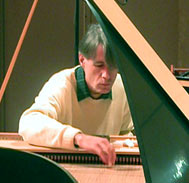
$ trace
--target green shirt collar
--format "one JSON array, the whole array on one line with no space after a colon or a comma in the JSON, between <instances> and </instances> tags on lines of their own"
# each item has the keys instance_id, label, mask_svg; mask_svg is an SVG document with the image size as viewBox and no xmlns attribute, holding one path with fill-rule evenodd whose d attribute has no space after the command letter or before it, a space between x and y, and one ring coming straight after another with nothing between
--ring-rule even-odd
<instances>
[{"instance_id":1,"label":"green shirt collar","mask_svg":"<svg viewBox=\"0 0 189 183\"><path fill-rule=\"evenodd\" d=\"M77 85L77 95L78 101L80 101L88 97L89 97L93 98L92 97L90 94L87 84L85 80L85 74L83 69L81 66L77 68L76 67L75 74ZM110 93L104 94L103 94L98 98L96 99L112 99L112 91L108 92Z\"/></svg>"}]
</instances>

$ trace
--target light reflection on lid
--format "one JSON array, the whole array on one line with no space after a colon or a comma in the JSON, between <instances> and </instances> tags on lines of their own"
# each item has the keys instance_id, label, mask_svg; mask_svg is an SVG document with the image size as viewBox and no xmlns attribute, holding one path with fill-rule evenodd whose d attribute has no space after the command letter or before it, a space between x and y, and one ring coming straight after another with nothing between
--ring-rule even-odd
<instances>
[{"instance_id":1,"label":"light reflection on lid","mask_svg":"<svg viewBox=\"0 0 189 183\"><path fill-rule=\"evenodd\" d=\"M179 156L178 158L180 159L176 160L175 161L175 166L176 170L175 168L173 176L175 180L177 180L181 179L186 172L189 165L187 161L184 156Z\"/></svg>"}]
</instances>

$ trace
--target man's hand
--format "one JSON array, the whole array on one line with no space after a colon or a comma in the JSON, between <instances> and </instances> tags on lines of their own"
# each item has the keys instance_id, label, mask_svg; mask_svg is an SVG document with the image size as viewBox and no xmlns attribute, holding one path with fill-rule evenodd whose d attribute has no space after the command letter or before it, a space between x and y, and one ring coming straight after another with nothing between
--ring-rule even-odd
<instances>
[{"instance_id":1,"label":"man's hand","mask_svg":"<svg viewBox=\"0 0 189 183\"><path fill-rule=\"evenodd\" d=\"M79 146L79 147L88 151L94 154L97 154L101 159L103 163L108 165L111 166L115 164L116 157L115 150L111 144L110 144L108 140L104 138L87 135L80 133L78 134L76 134L74 140L75 144Z\"/></svg>"}]
</instances>

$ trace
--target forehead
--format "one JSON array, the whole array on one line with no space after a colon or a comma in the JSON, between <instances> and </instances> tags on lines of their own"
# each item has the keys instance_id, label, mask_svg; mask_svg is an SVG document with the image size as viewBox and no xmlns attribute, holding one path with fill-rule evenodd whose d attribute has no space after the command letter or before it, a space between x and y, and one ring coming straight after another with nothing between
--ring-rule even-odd
<instances>
[{"instance_id":1,"label":"forehead","mask_svg":"<svg viewBox=\"0 0 189 183\"><path fill-rule=\"evenodd\" d=\"M96 55L94 59L94 61L104 61L105 63L105 60L104 49L102 45L98 45L97 49L96 50Z\"/></svg>"}]
</instances>

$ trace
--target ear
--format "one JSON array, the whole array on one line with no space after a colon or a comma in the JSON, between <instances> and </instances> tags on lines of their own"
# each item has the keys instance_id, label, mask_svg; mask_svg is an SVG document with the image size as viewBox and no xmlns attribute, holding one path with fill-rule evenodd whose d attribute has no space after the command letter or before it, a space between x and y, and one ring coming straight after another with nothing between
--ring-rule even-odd
<instances>
[{"instance_id":1,"label":"ear","mask_svg":"<svg viewBox=\"0 0 189 183\"><path fill-rule=\"evenodd\" d=\"M85 63L85 58L80 52L79 55L79 62L82 67L84 67Z\"/></svg>"}]
</instances>

